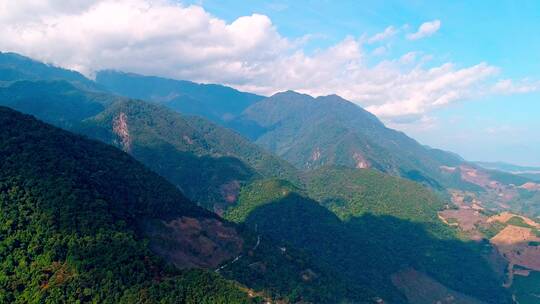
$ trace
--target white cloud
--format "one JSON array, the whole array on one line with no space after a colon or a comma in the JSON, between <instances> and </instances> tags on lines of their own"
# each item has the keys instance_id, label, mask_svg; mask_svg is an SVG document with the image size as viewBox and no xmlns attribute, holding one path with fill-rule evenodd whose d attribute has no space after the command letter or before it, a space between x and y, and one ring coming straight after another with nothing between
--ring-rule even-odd
<instances>
[{"instance_id":1,"label":"white cloud","mask_svg":"<svg viewBox=\"0 0 540 304\"><path fill-rule=\"evenodd\" d=\"M409 52L400 57L400 61L399 59L400 63L407 64L414 63L416 60L418 54L416 53L418 52Z\"/></svg>"},{"instance_id":2,"label":"white cloud","mask_svg":"<svg viewBox=\"0 0 540 304\"><path fill-rule=\"evenodd\" d=\"M381 56L386 54L388 50L387 47L383 46L382 46L375 48L371 53L372 55L377 56Z\"/></svg>"},{"instance_id":3,"label":"white cloud","mask_svg":"<svg viewBox=\"0 0 540 304\"><path fill-rule=\"evenodd\" d=\"M486 80L498 73L498 69L485 63L466 68L458 69L450 62L441 66L428 69L424 69L417 67L410 71L405 73L397 71L388 70L383 73L391 78L384 83L385 90L379 90L381 95L374 95L366 108L376 114L383 117L392 117L416 114L423 114L429 111L457 101L469 99L481 92L477 87L483 85ZM398 75L388 76L393 73L400 73Z\"/></svg>"},{"instance_id":4,"label":"white cloud","mask_svg":"<svg viewBox=\"0 0 540 304\"><path fill-rule=\"evenodd\" d=\"M347 37L333 46L307 54L301 48L309 36L294 40L281 36L268 16L257 14L241 17L229 23L211 15L199 6L186 6L167 0L102 0L92 1L28 0L12 1L0 0L0 50L17 52L54 64L78 70L88 75L100 69L111 69L204 82L222 83L241 89L264 94L291 89L315 95L337 94L356 102L384 118L423 117L433 109L466 99L485 91L494 92L489 81L498 72L497 68L484 63L462 68L450 63L424 68L429 55L418 58L417 53L412 52L394 60L384 60L374 64L378 57L364 49L365 38ZM389 27L383 32L372 37L376 41L391 36L396 29ZM431 30L422 24L419 32L427 33Z\"/></svg>"},{"instance_id":5,"label":"white cloud","mask_svg":"<svg viewBox=\"0 0 540 304\"><path fill-rule=\"evenodd\" d=\"M55 9L55 1L50 1L48 6L45 1L22 1L18 10L1 10L0 19L3 32L0 38L0 47L5 50L13 50L46 61L76 69L88 74L98 69L107 68L123 69L149 73L157 73L181 78L202 79L204 75L221 76L217 81L228 81L255 68L250 62L262 62L280 55L289 48L290 42L279 35L268 17L257 14L241 17L229 24L208 14L205 10L198 6L185 7L165 0L156 1L144 0L102 0L85 6L75 7L71 10ZM33 14L23 14L26 10ZM14 4L3 4L8 7ZM15 20L12 11L17 16Z\"/></svg>"},{"instance_id":6,"label":"white cloud","mask_svg":"<svg viewBox=\"0 0 540 304\"><path fill-rule=\"evenodd\" d=\"M437 118L426 115L415 115L411 116L396 117L392 119L385 121L386 125L391 128L403 131L407 133L429 132L436 131L440 129L441 123Z\"/></svg>"},{"instance_id":7,"label":"white cloud","mask_svg":"<svg viewBox=\"0 0 540 304\"><path fill-rule=\"evenodd\" d=\"M500 94L513 94L528 93L533 92L540 91L540 81L536 81L522 80L517 82L510 79L501 79L492 87L493 93Z\"/></svg>"},{"instance_id":8,"label":"white cloud","mask_svg":"<svg viewBox=\"0 0 540 304\"><path fill-rule=\"evenodd\" d=\"M371 37L367 40L369 44L370 43L373 43L382 41L387 39L395 35L398 31L393 26L389 26L382 32L376 34Z\"/></svg>"},{"instance_id":9,"label":"white cloud","mask_svg":"<svg viewBox=\"0 0 540 304\"><path fill-rule=\"evenodd\" d=\"M418 29L417 32L407 35L408 40L416 40L431 36L432 35L437 32L440 28L441 24L440 20L434 20L432 21L423 23Z\"/></svg>"}]
</instances>

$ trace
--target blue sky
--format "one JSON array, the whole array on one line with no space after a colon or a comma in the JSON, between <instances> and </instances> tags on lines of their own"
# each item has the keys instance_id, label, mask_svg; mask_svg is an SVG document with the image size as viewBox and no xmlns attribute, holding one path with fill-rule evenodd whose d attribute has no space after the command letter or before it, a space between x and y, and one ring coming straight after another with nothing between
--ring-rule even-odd
<instances>
[{"instance_id":1,"label":"blue sky","mask_svg":"<svg viewBox=\"0 0 540 304\"><path fill-rule=\"evenodd\" d=\"M421 50L445 59L452 59L464 65L471 65L483 60L503 68L505 74L511 77L540 77L540 40L537 32L540 27L540 2L536 1L365 1L288 1L278 2L253 0L249 1L233 0L223 1L197 0L195 1L180 1L181 3L202 5L209 12L230 22L239 17L259 13L269 16L280 33L288 37L301 37L305 35L315 35L318 39L311 40L307 49L329 47L349 35L358 36L380 32L389 26L401 26L407 24L414 27L428 20L441 20L443 26L435 37L412 44L403 39L394 42L393 54L397 55L413 50Z\"/></svg>"},{"instance_id":2,"label":"blue sky","mask_svg":"<svg viewBox=\"0 0 540 304\"><path fill-rule=\"evenodd\" d=\"M74 1L52 0L0 1L0 51L13 51L53 64L79 71L92 78L99 69L111 69L199 82L226 84L241 90L268 95L289 89L313 95L338 94L376 114L389 126L403 131L424 144L457 152L469 160L504 161L525 165L540 165L540 96L540 1L357 1L299 0L295 1L141 0L94 0Z\"/></svg>"},{"instance_id":3,"label":"blue sky","mask_svg":"<svg viewBox=\"0 0 540 304\"><path fill-rule=\"evenodd\" d=\"M392 40L390 51L386 56L392 58L411 51L419 51L434 56L433 64L449 61L461 66L473 65L479 62L486 62L499 68L504 78L540 80L540 1L309 1L274 2L260 1L213 1L205 0L200 2L207 11L231 22L240 16L259 13L269 16L282 35L289 37L315 36L305 48L309 50L331 46L349 35L357 36L375 34L390 26L400 27L406 24L413 28L428 20L441 20L441 29L428 39L412 42L403 37ZM413 125L404 127L409 134L423 143L457 152L472 160L507 161L521 164L540 165L540 92L482 97L462 101L430 113L431 118L437 121L437 127L425 128L421 125Z\"/></svg>"}]
</instances>

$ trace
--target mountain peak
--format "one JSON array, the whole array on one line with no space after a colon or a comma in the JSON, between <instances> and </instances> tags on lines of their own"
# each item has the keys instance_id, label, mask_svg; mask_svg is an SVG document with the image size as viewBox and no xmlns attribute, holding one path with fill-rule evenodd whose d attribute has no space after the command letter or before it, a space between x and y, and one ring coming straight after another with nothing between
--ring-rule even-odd
<instances>
[{"instance_id":1,"label":"mountain peak","mask_svg":"<svg viewBox=\"0 0 540 304\"><path fill-rule=\"evenodd\" d=\"M272 98L277 98L275 97L283 98L292 98L290 97L296 98L301 97L306 98L313 99L313 97L307 94L302 93L292 90L285 90L287 91L278 92L269 97Z\"/></svg>"},{"instance_id":2,"label":"mountain peak","mask_svg":"<svg viewBox=\"0 0 540 304\"><path fill-rule=\"evenodd\" d=\"M321 101L333 103L334 103L353 104L355 104L354 103L348 100L347 100L340 96L336 94L331 94L329 95L319 96L315 99L318 101Z\"/></svg>"}]
</instances>

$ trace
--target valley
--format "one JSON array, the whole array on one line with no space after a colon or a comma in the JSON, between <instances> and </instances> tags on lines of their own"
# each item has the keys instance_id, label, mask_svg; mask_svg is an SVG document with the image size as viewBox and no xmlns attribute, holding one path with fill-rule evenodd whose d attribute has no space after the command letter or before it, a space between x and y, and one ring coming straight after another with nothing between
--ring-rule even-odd
<instances>
[{"instance_id":1,"label":"valley","mask_svg":"<svg viewBox=\"0 0 540 304\"><path fill-rule=\"evenodd\" d=\"M504 272L506 278L503 286L513 291L515 299L520 303L536 303L530 298L539 290L532 288L525 291L520 286L530 278L534 283L534 278L540 274L540 224L537 219L533 219L507 211L498 212L484 207L484 203L470 194L464 194L454 190L451 197L455 207L438 213L443 222L450 226L458 228L464 237L479 242L487 242L496 249L496 257L487 257L493 260L493 266L499 268L498 272ZM503 263L495 260L503 259ZM503 209L509 209L503 205ZM515 277L521 277L518 281Z\"/></svg>"}]
</instances>

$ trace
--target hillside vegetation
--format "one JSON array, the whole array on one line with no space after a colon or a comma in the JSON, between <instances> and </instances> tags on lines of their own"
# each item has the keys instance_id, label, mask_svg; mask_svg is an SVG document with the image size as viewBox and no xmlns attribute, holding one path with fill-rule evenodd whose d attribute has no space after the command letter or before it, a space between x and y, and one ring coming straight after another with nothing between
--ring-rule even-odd
<instances>
[{"instance_id":1,"label":"hillside vegetation","mask_svg":"<svg viewBox=\"0 0 540 304\"><path fill-rule=\"evenodd\" d=\"M188 81L176 80L107 70L98 72L96 76L96 82L100 85L115 93L132 98L142 99L147 101L161 104L175 111L187 114L200 116L216 122L226 123L238 115L247 107L262 99L263 97L255 94L247 93L238 91L229 87L213 84L200 84Z\"/></svg>"},{"instance_id":2,"label":"hillside vegetation","mask_svg":"<svg viewBox=\"0 0 540 304\"><path fill-rule=\"evenodd\" d=\"M5 52L0 52L0 85L3 82L12 82L20 80L45 80L50 81L61 80L68 81L79 87L92 90L99 90L99 86L94 82L88 79L81 74L75 71L69 70L43 63L15 53Z\"/></svg>"},{"instance_id":3,"label":"hillside vegetation","mask_svg":"<svg viewBox=\"0 0 540 304\"><path fill-rule=\"evenodd\" d=\"M267 153L235 133L225 129L203 119L194 117L186 117L160 106L138 101L128 100L114 103L101 113L84 121L77 131L115 145L129 153L180 188L190 198L211 210L219 212L235 202L240 188L253 180L263 177L280 177L298 181L296 169L287 163Z\"/></svg>"},{"instance_id":4,"label":"hillside vegetation","mask_svg":"<svg viewBox=\"0 0 540 304\"><path fill-rule=\"evenodd\" d=\"M336 95L315 97L290 91L275 94L258 102L247 108L237 120L239 124L250 126L257 125L260 129L259 135L254 140L263 147L275 153L299 168L304 169L314 169L328 165L346 166L353 168L373 168L383 172L404 177L421 183L435 189L442 189L448 187L468 189L474 186L452 173L441 170L441 166L458 166L465 161L458 156L451 153L423 146L403 133L386 127L377 117L358 106ZM239 132L244 132L244 128L239 128ZM242 133L249 137L250 133Z\"/></svg>"},{"instance_id":5,"label":"hillside vegetation","mask_svg":"<svg viewBox=\"0 0 540 304\"><path fill-rule=\"evenodd\" d=\"M248 303L264 298L276 298L286 303L304 301L319 303L336 302L353 299L363 303L369 293L358 290L351 291L327 269L317 266L311 257L292 248L285 253L271 240L220 220L216 215L191 203L172 185L118 149L56 128L4 107L0 107L0 124L6 128L0 129L0 277L0 302L13 303L65 302L100 303ZM257 298L246 297L247 286ZM226 279L242 282L246 288Z\"/></svg>"},{"instance_id":6,"label":"hillside vegetation","mask_svg":"<svg viewBox=\"0 0 540 304\"><path fill-rule=\"evenodd\" d=\"M395 217L413 222L428 223L439 223L437 212L445 207L443 201L432 192L427 190L419 184L405 179L383 174L374 170L359 170L343 167L326 167L311 172L308 179L307 188L310 195L331 210L343 220L369 213L376 215L391 215Z\"/></svg>"},{"instance_id":7,"label":"hillside vegetation","mask_svg":"<svg viewBox=\"0 0 540 304\"><path fill-rule=\"evenodd\" d=\"M0 105L4 105L35 116L45 121L66 129L87 135L123 149L180 188L191 199L211 210L220 212L236 201L237 195L241 186L261 177L276 177L283 178L299 183L299 178L296 169L286 162L268 153L234 132L201 118L184 116L161 106L114 96L109 94L84 91L65 81L18 81L0 88ZM121 115L125 120L119 125Z\"/></svg>"},{"instance_id":8,"label":"hillside vegetation","mask_svg":"<svg viewBox=\"0 0 540 304\"><path fill-rule=\"evenodd\" d=\"M148 243L140 234L140 225L149 219L168 219L180 216L214 219L214 215L193 205L171 185L117 149L67 133L1 106L0 116L0 250L0 302L7 303L135 303L249 303L249 299L236 285L213 274L197 270L181 272L168 267L149 250Z\"/></svg>"},{"instance_id":9,"label":"hillside vegetation","mask_svg":"<svg viewBox=\"0 0 540 304\"><path fill-rule=\"evenodd\" d=\"M449 288L490 303L509 303L510 299L507 292L501 287L501 278L494 274L482 255L484 249L480 245L459 240L455 232L438 221L436 212L443 207L442 201L427 189L415 183L369 170L325 167L312 173L308 178L307 190L299 190L286 182L270 180L244 188L240 195L239 203L224 215L228 219L246 224L282 243L304 250L313 255L320 264L336 270L347 284L374 290L375 294L393 303L403 303L407 300L391 281L392 275L402 270L411 268L427 275Z\"/></svg>"},{"instance_id":10,"label":"hillside vegetation","mask_svg":"<svg viewBox=\"0 0 540 304\"><path fill-rule=\"evenodd\" d=\"M32 81L24 80L11 83L3 87L0 87L0 105L4 105L22 112L39 116L39 118L47 122L66 128L70 128L77 124L82 120L95 115L104 110L106 106L115 100L115 97L106 94L89 92L78 89L71 83L63 80L43 81Z\"/></svg>"}]
</instances>

